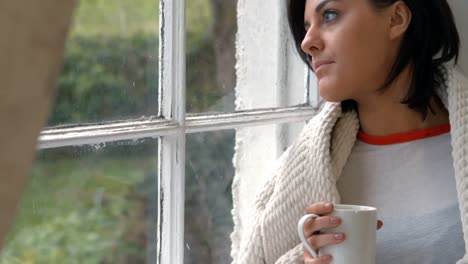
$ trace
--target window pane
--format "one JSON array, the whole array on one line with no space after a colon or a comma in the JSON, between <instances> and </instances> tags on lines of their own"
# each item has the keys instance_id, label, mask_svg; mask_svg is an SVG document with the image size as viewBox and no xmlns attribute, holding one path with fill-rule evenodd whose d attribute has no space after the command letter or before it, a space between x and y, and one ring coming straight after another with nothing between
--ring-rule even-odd
<instances>
[{"instance_id":1,"label":"window pane","mask_svg":"<svg viewBox=\"0 0 468 264\"><path fill-rule=\"evenodd\" d=\"M157 197L157 139L145 139L136 141L123 141L92 146L70 147L40 151L29 178L26 192L23 197L12 229L6 240L6 245L2 253L1 264L21 263L46 263L50 264L77 263L114 263L118 264L155 263L156 239Z\"/></svg>"},{"instance_id":2,"label":"window pane","mask_svg":"<svg viewBox=\"0 0 468 264\"><path fill-rule=\"evenodd\" d=\"M270 173L278 158L294 140L304 125L304 122L277 125L269 125L241 128L236 131L230 130L192 134L187 136L186 169L185 226L185 264L194 264L203 263L208 264L231 263L230 253L231 247L230 235L233 230L233 221L231 212L233 205L231 188L234 174L242 179L238 189L241 201L238 201L238 208L244 208L236 213L243 219L247 214L248 208L258 192L270 176ZM233 160L237 166L235 172L233 166ZM236 137L238 142L235 148Z\"/></svg>"},{"instance_id":3,"label":"window pane","mask_svg":"<svg viewBox=\"0 0 468 264\"><path fill-rule=\"evenodd\" d=\"M187 70L187 111L196 113L203 112L229 112L234 110L234 89L236 84L235 63L235 37L237 30L237 21L236 12L237 0L191 0L186 2L186 22L187 38L186 42Z\"/></svg>"},{"instance_id":4,"label":"window pane","mask_svg":"<svg viewBox=\"0 0 468 264\"><path fill-rule=\"evenodd\" d=\"M235 134L233 130L192 134L187 137L186 172L185 230L185 255L184 259L185 264L212 263L230 263L230 234L233 228L233 222L231 214L232 202L231 186L234 173L232 161L234 150L234 140Z\"/></svg>"},{"instance_id":5,"label":"window pane","mask_svg":"<svg viewBox=\"0 0 468 264\"><path fill-rule=\"evenodd\" d=\"M243 1L238 6L238 0L191 0L186 2L187 25L186 53L187 59L187 112L194 114L205 112L230 112L235 109L244 110L259 108L271 108L293 106L306 103L305 92L305 65L299 59L293 47L287 27L287 15L283 5L266 5L261 1Z\"/></svg>"},{"instance_id":6,"label":"window pane","mask_svg":"<svg viewBox=\"0 0 468 264\"><path fill-rule=\"evenodd\" d=\"M54 125L89 122L98 122L128 118L133 118L157 114L158 60L158 0L103 0L91 1L77 1L74 23L67 42L62 73L57 83L57 93L56 104L49 118L49 125Z\"/></svg>"}]
</instances>

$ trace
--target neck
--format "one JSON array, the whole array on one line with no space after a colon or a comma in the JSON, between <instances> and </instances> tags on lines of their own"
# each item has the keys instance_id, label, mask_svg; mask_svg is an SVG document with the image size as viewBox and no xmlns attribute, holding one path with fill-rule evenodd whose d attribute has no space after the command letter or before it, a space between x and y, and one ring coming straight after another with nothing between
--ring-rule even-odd
<instances>
[{"instance_id":1,"label":"neck","mask_svg":"<svg viewBox=\"0 0 468 264\"><path fill-rule=\"evenodd\" d=\"M434 97L431 101L431 106L434 111L434 113L429 110L425 120L420 113L411 109L405 104L400 103L405 97L410 86L411 76L409 69L406 69L384 93L375 93L367 97L356 100L358 107L358 113L362 131L368 135L382 136L407 132L433 127L449 123L449 116L448 112L438 98Z\"/></svg>"}]
</instances>

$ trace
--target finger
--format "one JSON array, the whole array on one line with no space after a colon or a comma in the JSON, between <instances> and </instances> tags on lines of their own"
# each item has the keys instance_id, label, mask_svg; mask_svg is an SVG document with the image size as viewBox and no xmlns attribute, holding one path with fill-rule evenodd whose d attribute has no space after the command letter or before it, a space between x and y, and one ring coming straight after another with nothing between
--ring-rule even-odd
<instances>
[{"instance_id":1,"label":"finger","mask_svg":"<svg viewBox=\"0 0 468 264\"><path fill-rule=\"evenodd\" d=\"M325 263L330 263L332 259L332 257L331 255L327 255L321 256L318 258L314 258L304 246L304 263L306 264Z\"/></svg>"},{"instance_id":2,"label":"finger","mask_svg":"<svg viewBox=\"0 0 468 264\"><path fill-rule=\"evenodd\" d=\"M304 255L304 259L307 260L313 260L314 258L311 254L306 248L307 247L303 246ZM317 254L317 251L316 252Z\"/></svg>"},{"instance_id":3,"label":"finger","mask_svg":"<svg viewBox=\"0 0 468 264\"><path fill-rule=\"evenodd\" d=\"M305 258L304 261L305 264L322 264L331 263L332 259L332 256L330 255L325 255L316 259L312 258Z\"/></svg>"},{"instance_id":4,"label":"finger","mask_svg":"<svg viewBox=\"0 0 468 264\"><path fill-rule=\"evenodd\" d=\"M378 220L377 223L377 230L380 230L382 228L383 224L384 223L380 220Z\"/></svg>"},{"instance_id":5,"label":"finger","mask_svg":"<svg viewBox=\"0 0 468 264\"><path fill-rule=\"evenodd\" d=\"M318 203L315 203L311 205L309 205L306 209L306 214L312 214L323 215L331 213L333 210L333 204L328 202L322 202Z\"/></svg>"},{"instance_id":6,"label":"finger","mask_svg":"<svg viewBox=\"0 0 468 264\"><path fill-rule=\"evenodd\" d=\"M317 251L321 248L327 246L342 243L346 238L346 237L344 233L326 233L328 234L324 234L314 235L306 239L312 248L316 251Z\"/></svg>"},{"instance_id":7,"label":"finger","mask_svg":"<svg viewBox=\"0 0 468 264\"><path fill-rule=\"evenodd\" d=\"M334 228L338 227L341 223L341 219L339 217L333 216L322 216L324 217L320 217L312 219L311 219L304 224L304 228L305 236L308 237L312 235L314 233L323 229Z\"/></svg>"}]
</instances>

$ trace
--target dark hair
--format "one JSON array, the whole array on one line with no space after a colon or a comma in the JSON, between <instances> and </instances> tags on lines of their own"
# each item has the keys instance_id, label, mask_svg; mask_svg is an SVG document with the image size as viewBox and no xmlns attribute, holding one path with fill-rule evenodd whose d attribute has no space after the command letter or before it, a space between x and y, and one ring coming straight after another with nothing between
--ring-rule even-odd
<instances>
[{"instance_id":1,"label":"dark hair","mask_svg":"<svg viewBox=\"0 0 468 264\"><path fill-rule=\"evenodd\" d=\"M410 88L406 97L401 103L407 104L409 108L421 113L422 117L426 118L428 110L431 109L430 102L436 90L442 86L445 81L443 64L453 60L457 63L459 52L460 40L452 12L446 0L402 0L412 12L412 19L403 40L399 53L391 70L380 91L385 91L388 87L411 62L413 69L413 74ZM301 43L305 36L304 19L305 6L306 0L287 0L289 26L293 36L296 48L300 57L312 71L310 56L301 50ZM378 10L389 6L399 0L367 0ZM346 100L341 103L344 111L356 110L357 106L353 100Z\"/></svg>"}]
</instances>

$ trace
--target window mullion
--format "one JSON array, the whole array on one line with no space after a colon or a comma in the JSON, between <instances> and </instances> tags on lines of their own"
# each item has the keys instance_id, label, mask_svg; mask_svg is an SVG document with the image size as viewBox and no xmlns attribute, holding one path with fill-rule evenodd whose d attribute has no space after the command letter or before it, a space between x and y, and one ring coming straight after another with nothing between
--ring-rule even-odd
<instances>
[{"instance_id":1,"label":"window mullion","mask_svg":"<svg viewBox=\"0 0 468 264\"><path fill-rule=\"evenodd\" d=\"M112 142L124 140L135 140L150 137L163 137L171 135L180 131L181 129L178 122L164 119L154 120L150 118L136 120L118 121L113 123L99 124L93 124L75 127L65 128L50 128L43 131L39 138L38 149L55 148L69 146L91 144L99 144L105 142ZM308 106L298 106L296 107L258 109L229 113L198 115L187 116L185 122L184 129L186 134L239 128L244 127L297 122L306 121L316 114L319 109Z\"/></svg>"},{"instance_id":2,"label":"window mullion","mask_svg":"<svg viewBox=\"0 0 468 264\"><path fill-rule=\"evenodd\" d=\"M185 81L186 72L185 59L185 0L160 0L160 88L159 95L160 115L169 120L178 124L178 130L173 134L161 137L159 147L159 173L158 177L159 189L158 196L160 205L158 215L158 264L183 264L184 250L184 223L185 181L185 118L186 114L185 103L186 86Z\"/></svg>"}]
</instances>

